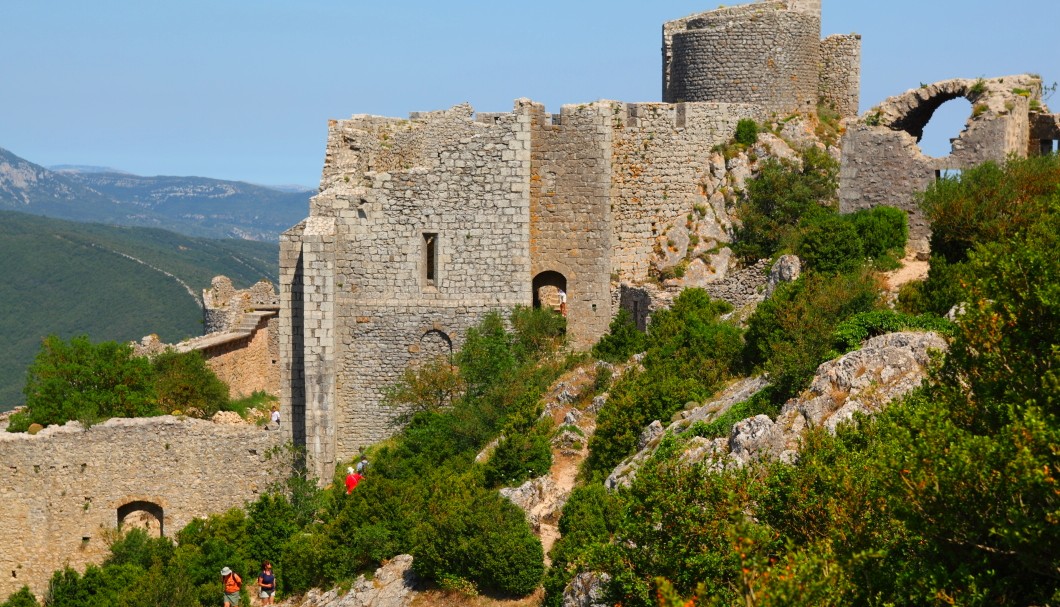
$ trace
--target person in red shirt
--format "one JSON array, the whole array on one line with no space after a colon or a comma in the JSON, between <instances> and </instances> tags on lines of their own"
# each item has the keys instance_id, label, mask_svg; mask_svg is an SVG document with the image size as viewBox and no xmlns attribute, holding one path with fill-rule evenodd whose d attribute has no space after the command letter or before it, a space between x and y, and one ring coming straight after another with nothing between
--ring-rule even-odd
<instances>
[{"instance_id":1,"label":"person in red shirt","mask_svg":"<svg viewBox=\"0 0 1060 607\"><path fill-rule=\"evenodd\" d=\"M355 471L352 467L347 467L347 476L345 481L346 487L346 495L350 494L357 485L363 478L363 475Z\"/></svg>"}]
</instances>

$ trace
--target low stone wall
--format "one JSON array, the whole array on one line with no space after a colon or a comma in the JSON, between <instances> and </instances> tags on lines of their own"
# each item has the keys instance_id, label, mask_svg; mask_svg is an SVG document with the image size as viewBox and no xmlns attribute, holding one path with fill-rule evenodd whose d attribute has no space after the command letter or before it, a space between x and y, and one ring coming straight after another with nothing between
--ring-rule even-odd
<instances>
[{"instance_id":1,"label":"low stone wall","mask_svg":"<svg viewBox=\"0 0 1060 607\"><path fill-rule=\"evenodd\" d=\"M52 572L66 565L82 570L90 563L99 563L109 553L102 533L119 525L119 515L129 524L146 525L151 531L171 537L194 518L221 512L254 500L276 479L277 460L265 458L267 452L279 443L278 432L247 425L222 425L200 420L166 416L142 419L113 419L85 430L77 422L46 428L36 435L0 432L0 600L27 584L38 596L45 591Z\"/></svg>"}]
</instances>

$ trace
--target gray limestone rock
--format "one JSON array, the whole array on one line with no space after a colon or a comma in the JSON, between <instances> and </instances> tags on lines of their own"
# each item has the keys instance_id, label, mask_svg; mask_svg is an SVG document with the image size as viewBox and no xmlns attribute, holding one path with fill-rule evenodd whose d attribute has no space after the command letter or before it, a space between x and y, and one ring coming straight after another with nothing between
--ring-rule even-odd
<instances>
[{"instance_id":1,"label":"gray limestone rock","mask_svg":"<svg viewBox=\"0 0 1060 607\"><path fill-rule=\"evenodd\" d=\"M413 557L409 555L399 555L387 562L375 572L370 579L362 575L354 582L353 587L343 596L335 589L324 591L312 589L303 597L284 600L276 605L284 607L408 607L416 597L418 581L412 570Z\"/></svg>"},{"instance_id":2,"label":"gray limestone rock","mask_svg":"<svg viewBox=\"0 0 1060 607\"><path fill-rule=\"evenodd\" d=\"M611 579L607 573L584 572L577 575L567 586L563 594L563 607L609 607L609 603L605 600L606 588Z\"/></svg>"}]
</instances>

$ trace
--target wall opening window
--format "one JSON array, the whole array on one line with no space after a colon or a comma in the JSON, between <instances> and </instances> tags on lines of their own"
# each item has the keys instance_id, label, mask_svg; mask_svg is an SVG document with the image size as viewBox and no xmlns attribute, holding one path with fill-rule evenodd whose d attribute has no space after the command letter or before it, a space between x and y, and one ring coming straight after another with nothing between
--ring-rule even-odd
<instances>
[{"instance_id":1,"label":"wall opening window","mask_svg":"<svg viewBox=\"0 0 1060 607\"><path fill-rule=\"evenodd\" d=\"M426 286L436 286L437 282L437 272L438 268L437 259L437 253L438 249L437 240L437 233L423 233L423 257L424 281Z\"/></svg>"}]
</instances>

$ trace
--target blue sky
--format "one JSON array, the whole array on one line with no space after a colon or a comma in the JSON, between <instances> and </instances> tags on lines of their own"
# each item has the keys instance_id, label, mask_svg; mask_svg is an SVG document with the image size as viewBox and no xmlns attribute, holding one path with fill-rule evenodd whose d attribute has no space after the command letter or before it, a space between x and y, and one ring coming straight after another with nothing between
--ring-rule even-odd
<instances>
[{"instance_id":1,"label":"blue sky","mask_svg":"<svg viewBox=\"0 0 1060 607\"><path fill-rule=\"evenodd\" d=\"M113 167L140 174L197 175L270 184L317 184L323 159L327 120L362 113L404 116L409 112L445 108L468 100L481 111L508 111L516 97L531 97L557 112L560 105L606 98L627 101L660 100L660 30L663 21L718 6L689 0L477 2L326 0L181 0L173 2L134 0L4 0L0 12L0 52L5 59L0 81L0 146L38 164L87 164ZM857 32L863 35L862 109L920 84L955 77L997 76L1026 72L1041 73L1048 84L1060 78L1060 48L1055 30L1060 18L1060 0L891 0L824 0L824 34ZM937 120L940 142L957 134L970 109L953 102L943 107ZM1060 95L1051 104L1060 109Z\"/></svg>"}]
</instances>

